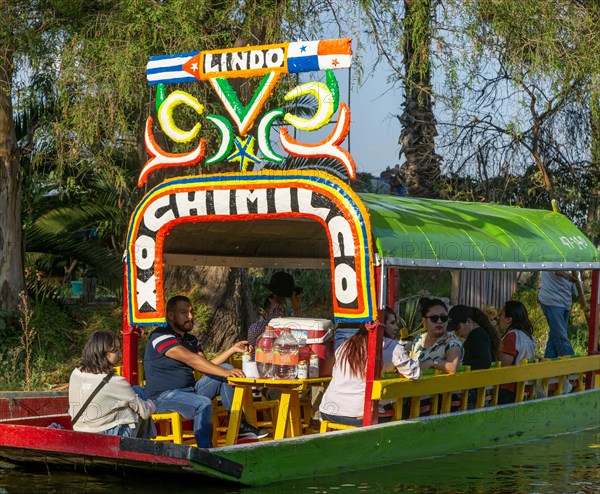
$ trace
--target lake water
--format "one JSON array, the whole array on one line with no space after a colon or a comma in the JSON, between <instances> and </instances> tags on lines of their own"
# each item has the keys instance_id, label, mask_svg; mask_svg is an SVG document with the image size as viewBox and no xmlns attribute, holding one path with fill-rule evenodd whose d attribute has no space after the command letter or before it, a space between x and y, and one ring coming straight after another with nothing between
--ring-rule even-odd
<instances>
[{"instance_id":1,"label":"lake water","mask_svg":"<svg viewBox=\"0 0 600 494\"><path fill-rule=\"evenodd\" d=\"M188 477L179 480L172 477L147 479L136 477L93 476L68 472L29 472L19 469L0 470L0 494L35 493L77 494L81 493L184 494L192 493L213 494L239 493L250 494L304 493L309 494L352 494L425 493L525 493L533 494L568 493L596 494L600 492L600 428L589 431L563 435L524 444L483 450L399 464L382 468L351 472L347 474L299 480L253 488L230 486L207 485L205 481Z\"/></svg>"}]
</instances>

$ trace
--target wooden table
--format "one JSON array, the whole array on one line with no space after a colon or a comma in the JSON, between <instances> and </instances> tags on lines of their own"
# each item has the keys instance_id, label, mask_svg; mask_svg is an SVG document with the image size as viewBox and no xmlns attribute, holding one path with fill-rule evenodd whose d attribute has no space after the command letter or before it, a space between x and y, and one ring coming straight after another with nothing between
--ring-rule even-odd
<instances>
[{"instance_id":1,"label":"wooden table","mask_svg":"<svg viewBox=\"0 0 600 494\"><path fill-rule=\"evenodd\" d=\"M256 423L256 413L253 407L252 387L261 387L281 390L281 394L274 439L281 439L285 437L296 437L301 435L300 410L300 393L313 386L320 386L329 382L332 377L324 377L304 379L283 380L256 378L240 378L230 377L227 382L234 387L234 393L225 445L233 445L237 439L243 411L250 422Z\"/></svg>"}]
</instances>

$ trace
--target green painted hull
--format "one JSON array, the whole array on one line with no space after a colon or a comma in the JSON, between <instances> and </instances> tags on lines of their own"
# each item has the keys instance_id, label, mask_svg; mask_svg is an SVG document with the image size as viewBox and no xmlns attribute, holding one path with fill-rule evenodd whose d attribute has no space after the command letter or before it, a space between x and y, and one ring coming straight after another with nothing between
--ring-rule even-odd
<instances>
[{"instance_id":1,"label":"green painted hull","mask_svg":"<svg viewBox=\"0 0 600 494\"><path fill-rule=\"evenodd\" d=\"M485 409L383 424L372 427L318 434L291 439L264 442L228 447L212 450L217 455L243 464L243 473L240 479L232 478L202 466L197 466L198 470L208 475L248 485L264 484L288 479L340 473L356 469L375 467L412 460L528 441L552 435L577 431L600 426L600 388L589 391Z\"/></svg>"}]
</instances>

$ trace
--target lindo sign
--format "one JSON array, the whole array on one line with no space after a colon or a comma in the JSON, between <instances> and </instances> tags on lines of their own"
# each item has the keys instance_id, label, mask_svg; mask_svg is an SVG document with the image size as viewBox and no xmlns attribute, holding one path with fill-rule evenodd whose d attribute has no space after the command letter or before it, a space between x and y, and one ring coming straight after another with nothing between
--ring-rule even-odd
<instances>
[{"instance_id":1,"label":"lindo sign","mask_svg":"<svg viewBox=\"0 0 600 494\"><path fill-rule=\"evenodd\" d=\"M242 47L151 57L147 65L147 82L156 88L155 109L146 119L144 142L149 157L138 176L138 188L147 185L149 177L159 169L198 166L198 175L186 175L165 181L151 189L138 204L130 220L126 251L128 320L131 325L164 324L163 255L165 240L170 231L181 223L196 223L201 232L203 223L270 219L302 219L317 222L324 228L329 249L334 318L338 321L372 321L375 313L375 293L369 217L361 201L345 181L356 177L356 166L349 152L343 147L351 122L349 106L339 100L339 86L333 70L350 67L352 60L351 40L347 38ZM284 74L325 70L320 80L291 84L280 108L266 105ZM168 83L199 83L209 84L222 105L223 114L208 113L207 108L215 108L214 97L207 102L205 92L194 93L194 86L168 89ZM288 156L329 159L332 164L315 170L295 170L285 161ZM256 78L251 94L242 101L238 90L241 85L230 83L231 78ZM210 174L211 167L226 162L239 164L239 172ZM329 124L328 132L320 142L303 139L304 133L318 130ZM295 99L314 99L314 113L296 110ZM202 252L202 245L189 246L192 251ZM279 142L279 149L273 144L274 136Z\"/></svg>"}]
</instances>

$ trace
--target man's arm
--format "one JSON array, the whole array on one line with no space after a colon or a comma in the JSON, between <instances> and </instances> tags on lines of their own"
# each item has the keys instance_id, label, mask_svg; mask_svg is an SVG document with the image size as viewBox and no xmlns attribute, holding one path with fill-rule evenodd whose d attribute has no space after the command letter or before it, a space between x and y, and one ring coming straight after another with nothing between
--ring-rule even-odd
<instances>
[{"instance_id":1,"label":"man's arm","mask_svg":"<svg viewBox=\"0 0 600 494\"><path fill-rule=\"evenodd\" d=\"M226 362L231 356L237 353L242 353L246 351L253 352L253 346L249 345L247 339L242 341L238 342L227 350L214 358L210 361L214 364L219 365Z\"/></svg>"},{"instance_id":2,"label":"man's arm","mask_svg":"<svg viewBox=\"0 0 600 494\"><path fill-rule=\"evenodd\" d=\"M561 277L569 281L574 283L578 281L578 278L576 277L571 273L564 271L557 271L555 272L556 276L557 276Z\"/></svg>"},{"instance_id":3,"label":"man's arm","mask_svg":"<svg viewBox=\"0 0 600 494\"><path fill-rule=\"evenodd\" d=\"M225 369L205 358L203 354L198 353L194 353L184 347L179 345L172 348L166 351L165 355L169 358L179 361L205 374L210 374L225 377L246 377L241 369Z\"/></svg>"}]
</instances>

